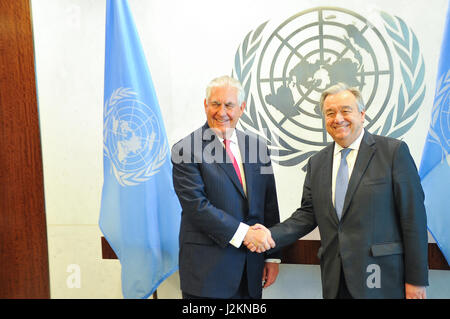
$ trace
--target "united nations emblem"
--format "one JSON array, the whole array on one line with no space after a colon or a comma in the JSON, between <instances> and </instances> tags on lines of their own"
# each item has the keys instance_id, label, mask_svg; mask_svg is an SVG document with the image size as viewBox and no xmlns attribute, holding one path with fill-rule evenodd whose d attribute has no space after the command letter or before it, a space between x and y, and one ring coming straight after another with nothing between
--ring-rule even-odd
<instances>
[{"instance_id":1,"label":"united nations emblem","mask_svg":"<svg viewBox=\"0 0 450 319\"><path fill-rule=\"evenodd\" d=\"M433 144L441 149L442 162L446 161L450 167L450 94L448 88L450 85L450 71L448 71L440 77L437 81L434 104L432 110L431 123L428 136L427 141Z\"/></svg>"},{"instance_id":2,"label":"united nations emblem","mask_svg":"<svg viewBox=\"0 0 450 319\"><path fill-rule=\"evenodd\" d=\"M373 133L397 138L403 136L416 121L418 108L422 104L425 93L424 76L424 64L416 37L409 27L401 19L382 12L380 16L383 22L384 36L375 25L362 16L349 10L333 7L319 7L300 12L285 21L271 32L265 32L268 22L261 24L256 30L249 32L236 52L233 72L246 89L247 108L239 123L243 128L252 130L266 138L272 151L272 159L281 165L292 166L301 163L332 141L326 131L319 105L320 96L323 90L339 82L343 82L360 89L366 106L365 128ZM266 38L263 33L269 34Z\"/></svg>"},{"instance_id":3,"label":"united nations emblem","mask_svg":"<svg viewBox=\"0 0 450 319\"><path fill-rule=\"evenodd\" d=\"M115 176L120 185L125 186L132 186L146 181L159 171L159 169L164 163L167 157L168 147L164 141L159 138L162 136L161 128L157 119L152 109L147 105L136 99L137 94L128 88L119 88L114 91L109 99L105 102L104 117L104 153L109 159Z\"/></svg>"}]
</instances>

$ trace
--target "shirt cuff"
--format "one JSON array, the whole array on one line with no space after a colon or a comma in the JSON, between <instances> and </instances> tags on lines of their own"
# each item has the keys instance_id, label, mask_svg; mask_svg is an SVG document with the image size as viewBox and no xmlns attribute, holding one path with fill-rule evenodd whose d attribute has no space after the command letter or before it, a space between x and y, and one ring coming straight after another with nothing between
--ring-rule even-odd
<instances>
[{"instance_id":1,"label":"shirt cuff","mask_svg":"<svg viewBox=\"0 0 450 319\"><path fill-rule=\"evenodd\" d=\"M267 262L280 264L281 263L281 259L265 259L266 264Z\"/></svg>"},{"instance_id":2,"label":"shirt cuff","mask_svg":"<svg viewBox=\"0 0 450 319\"><path fill-rule=\"evenodd\" d=\"M232 238L229 243L235 247L238 248L240 247L245 237L250 226L245 224L241 222L237 230Z\"/></svg>"}]
</instances>

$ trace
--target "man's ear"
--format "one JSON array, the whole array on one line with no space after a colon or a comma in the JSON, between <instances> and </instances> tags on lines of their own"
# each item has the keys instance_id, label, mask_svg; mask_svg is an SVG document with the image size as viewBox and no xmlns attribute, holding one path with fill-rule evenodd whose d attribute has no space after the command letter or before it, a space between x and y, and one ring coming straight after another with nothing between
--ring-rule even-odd
<instances>
[{"instance_id":1,"label":"man's ear","mask_svg":"<svg viewBox=\"0 0 450 319\"><path fill-rule=\"evenodd\" d=\"M246 102L244 100L240 106L241 116L244 111L246 106Z\"/></svg>"}]
</instances>

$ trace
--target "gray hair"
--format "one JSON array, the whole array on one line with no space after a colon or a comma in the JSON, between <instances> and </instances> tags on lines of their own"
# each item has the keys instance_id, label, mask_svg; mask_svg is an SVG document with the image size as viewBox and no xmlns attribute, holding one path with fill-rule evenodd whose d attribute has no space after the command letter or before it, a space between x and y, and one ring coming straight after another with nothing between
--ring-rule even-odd
<instances>
[{"instance_id":1,"label":"gray hair","mask_svg":"<svg viewBox=\"0 0 450 319\"><path fill-rule=\"evenodd\" d=\"M240 82L237 80L227 75L213 79L210 83L209 83L206 89L206 100L208 101L209 98L211 93L211 89L215 87L225 87L227 86L236 88L238 91L237 97L239 106L245 101L245 92Z\"/></svg>"},{"instance_id":2,"label":"gray hair","mask_svg":"<svg viewBox=\"0 0 450 319\"><path fill-rule=\"evenodd\" d=\"M323 110L324 102L327 96L330 95L336 94L347 90L349 91L355 96L359 112L361 112L365 110L365 106L362 98L361 93L358 88L354 87L350 87L350 86L344 83L340 82L328 88L322 92L322 94L320 98L320 102L319 107L323 114Z\"/></svg>"}]
</instances>

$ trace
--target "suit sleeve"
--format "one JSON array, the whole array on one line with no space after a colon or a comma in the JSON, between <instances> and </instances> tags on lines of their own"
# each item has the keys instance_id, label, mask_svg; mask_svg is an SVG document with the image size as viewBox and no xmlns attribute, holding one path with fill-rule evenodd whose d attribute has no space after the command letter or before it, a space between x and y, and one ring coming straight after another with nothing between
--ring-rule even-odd
<instances>
[{"instance_id":1,"label":"suit sleeve","mask_svg":"<svg viewBox=\"0 0 450 319\"><path fill-rule=\"evenodd\" d=\"M393 163L393 178L394 196L396 205L396 209L399 215L403 238L405 271L405 281L410 284L421 286L428 286L428 256L427 249L428 247L426 214L424 204L424 194L417 171L417 169L406 144L401 142L395 153Z\"/></svg>"},{"instance_id":2,"label":"suit sleeve","mask_svg":"<svg viewBox=\"0 0 450 319\"><path fill-rule=\"evenodd\" d=\"M228 214L224 211L213 206L209 200L208 200L203 179L201 175L200 164L195 162L192 155L189 163L172 161L173 165L173 182L175 191L179 199L183 212L183 218L189 218L190 223L194 224L201 232L205 234L220 246L223 247L227 246L232 237L238 228L240 222L235 218ZM180 150L176 144L172 150L172 154L180 154Z\"/></svg>"},{"instance_id":3,"label":"suit sleeve","mask_svg":"<svg viewBox=\"0 0 450 319\"><path fill-rule=\"evenodd\" d=\"M268 228L272 227L280 222L279 211L277 196L276 185L272 167L271 164L270 158L269 156L268 165L264 166L264 169L267 169L267 172L271 171L271 174L267 174L268 181L267 182L267 186L265 194L264 217L264 225ZM274 252L270 250L265 254L265 259L281 259L281 251L276 251ZM270 153L267 151L268 157Z\"/></svg>"},{"instance_id":4,"label":"suit sleeve","mask_svg":"<svg viewBox=\"0 0 450 319\"><path fill-rule=\"evenodd\" d=\"M314 212L311 189L311 163L309 159L307 167L307 173L305 179L301 204L301 207L296 210L289 218L271 228L272 236L277 246L275 247L278 249L287 245L291 244L300 238L312 231L317 225Z\"/></svg>"}]
</instances>

